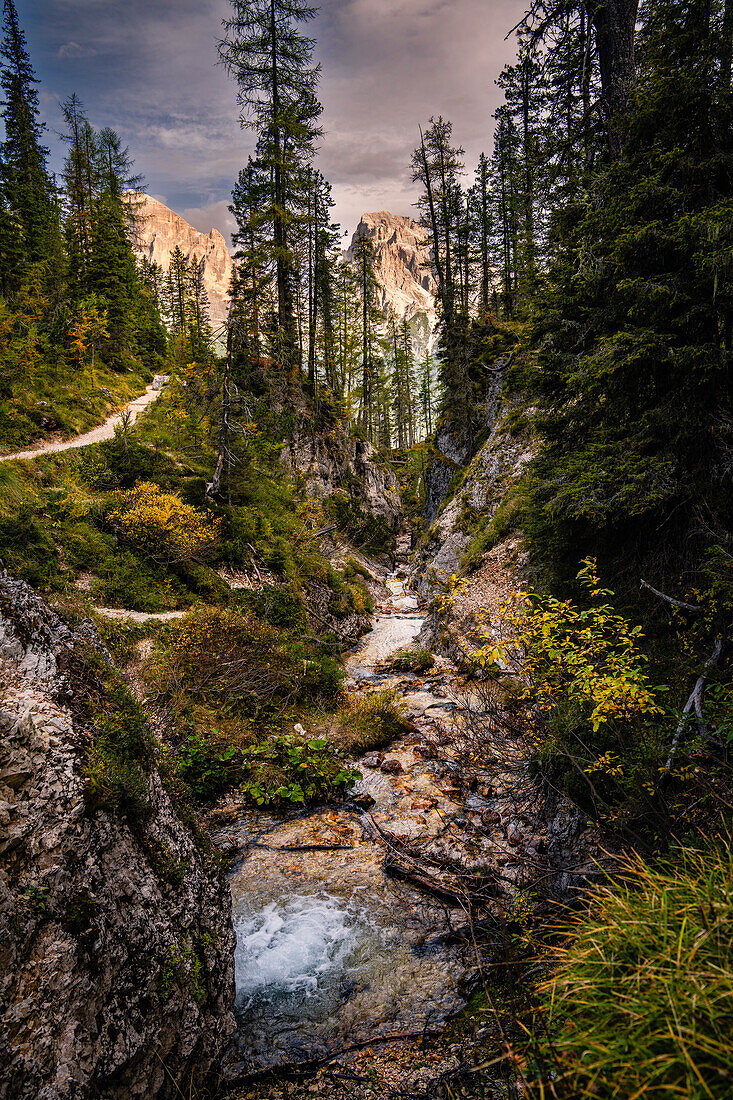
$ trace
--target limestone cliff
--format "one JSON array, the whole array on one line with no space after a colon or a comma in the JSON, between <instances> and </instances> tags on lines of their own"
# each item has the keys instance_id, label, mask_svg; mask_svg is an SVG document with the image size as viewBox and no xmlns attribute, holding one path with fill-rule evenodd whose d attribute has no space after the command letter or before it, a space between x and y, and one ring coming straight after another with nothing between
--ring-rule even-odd
<instances>
[{"instance_id":1,"label":"limestone cliff","mask_svg":"<svg viewBox=\"0 0 733 1100\"><path fill-rule=\"evenodd\" d=\"M187 259L196 258L203 268L203 282L209 298L211 321L215 328L227 319L229 303L229 288L233 266L233 260L223 236L216 228L206 233L199 232L181 217L158 200L144 194L134 193L135 215L135 246L138 254L159 265L167 272L172 252L179 246Z\"/></svg>"},{"instance_id":2,"label":"limestone cliff","mask_svg":"<svg viewBox=\"0 0 733 1100\"><path fill-rule=\"evenodd\" d=\"M233 937L228 893L177 814L152 758L146 763L135 807L109 794L126 767L125 757L91 790L96 734L85 716L110 663L91 624L73 631L25 584L0 571L0 883L0 1093L1 1100L160 1100L197 1093L233 1025Z\"/></svg>"},{"instance_id":3,"label":"limestone cliff","mask_svg":"<svg viewBox=\"0 0 733 1100\"><path fill-rule=\"evenodd\" d=\"M378 303L385 313L391 308L399 318L406 317L412 321L413 335L422 348L431 342L436 320L435 303L436 285L430 261L430 249L425 230L412 218L384 211L363 214L346 256L351 261L356 240L362 235L372 239L375 251L375 273L379 286Z\"/></svg>"}]
</instances>

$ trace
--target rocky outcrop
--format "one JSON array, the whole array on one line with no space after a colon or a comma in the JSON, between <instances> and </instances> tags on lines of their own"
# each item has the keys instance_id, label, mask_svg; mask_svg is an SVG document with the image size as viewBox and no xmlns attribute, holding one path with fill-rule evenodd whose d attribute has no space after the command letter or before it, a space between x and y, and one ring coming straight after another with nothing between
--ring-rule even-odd
<instances>
[{"instance_id":1,"label":"rocky outcrop","mask_svg":"<svg viewBox=\"0 0 733 1100\"><path fill-rule=\"evenodd\" d=\"M234 263L223 235L213 227L208 233L199 232L181 217L158 200L140 193L132 193L134 212L134 246L138 255L158 264L167 272L173 251L178 246L188 260L195 258L201 266L203 283L208 295L211 321L215 328L227 320L229 305L229 289Z\"/></svg>"},{"instance_id":2,"label":"rocky outcrop","mask_svg":"<svg viewBox=\"0 0 733 1100\"><path fill-rule=\"evenodd\" d=\"M487 426L491 428L488 439L466 466L462 466L468 447L461 437L441 428L436 435L435 449L426 473L426 497L425 520L428 530L416 550L412 566L412 586L424 597L429 597L450 575L458 570L463 556L470 544L478 522L485 526L491 521L532 455L532 446L525 433L511 434L506 421L507 408L500 409L498 391L489 395L487 403Z\"/></svg>"},{"instance_id":3,"label":"rocky outcrop","mask_svg":"<svg viewBox=\"0 0 733 1100\"><path fill-rule=\"evenodd\" d=\"M152 759L148 761L135 802L112 798L104 783L124 782L125 755L118 759L119 775L108 769L91 797L96 730L84 717L88 700L101 690L109 660L91 624L72 631L26 584L0 573L0 676L4 685L0 710L0 1093L1 1100L151 1100L191 1094L208 1077L222 1043L233 1028L233 939L228 892L175 810Z\"/></svg>"},{"instance_id":4,"label":"rocky outcrop","mask_svg":"<svg viewBox=\"0 0 733 1100\"><path fill-rule=\"evenodd\" d=\"M417 221L409 217L381 211L363 214L346 255L347 260L352 260L357 239L362 236L370 237L375 249L374 272L379 285L377 303L386 315L390 309L401 319L405 317L410 320L414 340L420 351L431 345L436 322L435 297L437 288L431 264L431 253L426 232Z\"/></svg>"},{"instance_id":5,"label":"rocky outcrop","mask_svg":"<svg viewBox=\"0 0 733 1100\"><path fill-rule=\"evenodd\" d=\"M281 452L281 462L290 472L304 477L307 494L318 499L329 496L340 490L348 492L367 513L383 517L396 534L401 514L401 505L397 478L389 466L376 461L376 448L370 443L359 439L345 430L325 435L293 435L285 444Z\"/></svg>"}]
</instances>

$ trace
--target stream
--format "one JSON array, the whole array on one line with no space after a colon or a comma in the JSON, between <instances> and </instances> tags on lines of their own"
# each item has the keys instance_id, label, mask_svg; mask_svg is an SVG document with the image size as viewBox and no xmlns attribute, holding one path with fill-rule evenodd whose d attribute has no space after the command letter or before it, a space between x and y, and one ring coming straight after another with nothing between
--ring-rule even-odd
<instances>
[{"instance_id":1,"label":"stream","mask_svg":"<svg viewBox=\"0 0 733 1100\"><path fill-rule=\"evenodd\" d=\"M334 1056L368 1043L435 1032L464 1005L464 982L474 962L470 947L446 933L466 922L460 909L449 909L433 897L385 873L382 866L384 849L365 829L360 807L350 800L339 806L309 810L286 820L259 811L247 812L215 839L225 847L243 854L230 879L237 944L235 962L238 1051L232 1076ZM354 762L364 777L351 794L372 796L371 819L394 836L450 837L466 808L452 774L448 747L455 702L447 698L452 666L438 657L435 668L418 679L413 673L387 675L377 667L389 656L416 639L423 622L414 599L405 593L403 582L394 575L388 579L389 597L376 611L373 628L346 660L350 691L396 686L415 728L380 754L368 754Z\"/></svg>"}]
</instances>

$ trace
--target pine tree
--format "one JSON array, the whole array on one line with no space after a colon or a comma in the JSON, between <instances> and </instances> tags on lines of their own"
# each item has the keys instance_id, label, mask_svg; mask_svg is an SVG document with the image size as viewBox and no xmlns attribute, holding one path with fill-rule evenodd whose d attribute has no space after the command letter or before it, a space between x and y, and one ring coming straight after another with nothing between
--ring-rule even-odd
<instances>
[{"instance_id":1,"label":"pine tree","mask_svg":"<svg viewBox=\"0 0 733 1100\"><path fill-rule=\"evenodd\" d=\"M317 123L322 109L315 96L320 68L312 63L313 40L300 34L298 25L310 21L317 10L298 0L230 0L234 15L224 22L226 35L219 45L221 60L238 81L238 100L242 108L241 122L258 134L258 160L270 173L270 196L269 209L272 225L271 245L276 274L277 300L277 340L279 356L287 370L299 361L294 295L294 259L291 230L302 194L302 175L313 155L315 143L321 132Z\"/></svg>"},{"instance_id":2,"label":"pine tree","mask_svg":"<svg viewBox=\"0 0 733 1100\"><path fill-rule=\"evenodd\" d=\"M60 247L57 204L54 185L47 169L48 150L42 144L43 125L39 121L37 82L27 50L25 37L19 23L14 0L3 0L2 41L0 45L0 83L3 93L3 117L6 138L0 147L0 277L5 295L18 287L26 266L49 260L49 267L58 266Z\"/></svg>"},{"instance_id":3,"label":"pine tree","mask_svg":"<svg viewBox=\"0 0 733 1100\"><path fill-rule=\"evenodd\" d=\"M729 95L720 93L720 74L725 65L724 11L703 1L658 0L643 10L634 100L623 121L623 153L593 179L591 193L556 215L558 249L534 340L539 351L534 393L541 406L540 426L546 443L535 465L535 499L530 522L537 551L570 573L584 553L597 553L610 569L665 580L678 578L682 563L699 570L708 546L731 530L731 398L733 311L730 211L733 185L728 159L733 122Z\"/></svg>"}]
</instances>

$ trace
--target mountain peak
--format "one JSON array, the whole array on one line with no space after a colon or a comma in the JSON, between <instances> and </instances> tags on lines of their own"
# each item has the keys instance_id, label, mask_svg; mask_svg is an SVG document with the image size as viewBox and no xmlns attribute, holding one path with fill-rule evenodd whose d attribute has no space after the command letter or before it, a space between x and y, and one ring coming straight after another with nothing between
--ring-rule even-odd
<instances>
[{"instance_id":1,"label":"mountain peak","mask_svg":"<svg viewBox=\"0 0 733 1100\"><path fill-rule=\"evenodd\" d=\"M379 285L378 304L386 314L391 310L400 318L414 319L413 332L419 345L426 346L430 343L436 320L435 305L436 286L431 263L431 252L426 230L412 217L384 211L364 213L353 236L346 258L352 260L357 239L364 235L373 241L375 255L374 272Z\"/></svg>"},{"instance_id":2,"label":"mountain peak","mask_svg":"<svg viewBox=\"0 0 733 1100\"><path fill-rule=\"evenodd\" d=\"M189 261L194 255L203 266L203 281L209 300L211 322L215 328L227 320L229 308L229 289L233 266L233 260L223 236L219 230L213 227L207 232L200 232L161 201L139 192L131 192L136 207L135 250L140 255L168 270L171 256L177 245Z\"/></svg>"}]
</instances>

